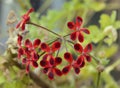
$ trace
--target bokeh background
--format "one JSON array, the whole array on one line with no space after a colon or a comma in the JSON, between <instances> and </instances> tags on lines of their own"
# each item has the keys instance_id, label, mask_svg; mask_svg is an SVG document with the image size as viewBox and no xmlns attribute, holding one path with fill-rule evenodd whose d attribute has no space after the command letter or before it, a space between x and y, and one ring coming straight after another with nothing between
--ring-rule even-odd
<instances>
[{"instance_id":1,"label":"bokeh background","mask_svg":"<svg viewBox=\"0 0 120 88\"><path fill-rule=\"evenodd\" d=\"M18 20L19 20L21 15L27 11L30 7L33 7L35 10L35 12L33 16L36 17L37 21L38 21L42 19L41 23L42 21L43 25L50 27L48 28L53 28L57 31L60 32L56 29L58 29L62 27L56 28L50 25L57 25L54 23L52 23L49 25L45 24L46 19L48 22L49 17L57 15L57 11L60 11L63 10L65 3L70 3L69 4L72 6L68 6L72 9L76 6L75 5L68 2L77 2L77 1L82 3L83 2L99 2L103 4L98 5L100 4L93 5L95 4L91 3L91 7L88 9L90 13L87 13L86 18L90 19L88 20L87 20L84 26L95 25L100 26L99 21L100 17L102 14L106 14L111 15L112 11L116 11L116 20L120 20L120 0L0 0L0 55L2 56L5 52L7 48L6 42L8 39L9 38L8 31L9 26L6 23L8 15L11 10L15 10L14 11L16 15ZM117 40L113 43L117 45L117 48L115 52L108 58L110 58L110 62L106 65L108 66L112 64L119 59L120 59L120 28L118 28L117 31ZM110 72L110 74L115 81L118 85L117 87L105 87L106 88L120 88L120 62L118 66ZM72 87L69 88L88 88L88 87L82 85L88 85L93 84L86 81L88 80L82 80L85 81L81 83L82 87L77 86L77 87L72 86ZM74 13L74 15L70 16L68 16L73 18L80 13ZM66 84L63 80L63 84L62 83L62 82L57 84L59 85L67 85ZM39 87L39 86L30 84L33 86L30 87L32 88L35 86L35 88ZM66 86L62 87L61 86L58 88L67 88ZM48 12L52 10L52 11L56 11L55 13L50 12ZM2 87L5 88L12 88L10 87ZM56 19L53 20L61 20L56 18ZM91 87L90 88L95 88L95 86ZM120 22L119 21L117 25L119 25ZM94 44L94 46L97 46L97 44ZM14 26L15 26L17 22L13 25ZM89 7L89 5L90 3L87 3ZM48 14L50 15L51 13L51 16L48 16ZM67 4L66 4L66 8L67 8ZM105 84L103 81L103 85ZM79 85L79 81L78 84L76 85ZM83 17L85 16L83 15L82 15ZM64 21L63 18L62 21ZM27 84L27 85L31 85L29 84ZM104 87L100 87L103 88L105 88ZM85 83L87 82L88 84ZM54 87L57 88L59 87ZM72 12L71 14L73 14ZM53 18L55 18L54 16ZM68 20L70 20L69 18ZM36 21L35 19L34 21ZM105 43L104 45L106 45ZM2 75L1 73L0 75ZM91 80L90 78L89 80ZM71 82L73 81L69 81ZM14 88L16 88L15 86ZM77 9L77 6L76 7ZM67 13L67 10L66 11ZM54 86L54 83L53 84Z\"/></svg>"}]
</instances>

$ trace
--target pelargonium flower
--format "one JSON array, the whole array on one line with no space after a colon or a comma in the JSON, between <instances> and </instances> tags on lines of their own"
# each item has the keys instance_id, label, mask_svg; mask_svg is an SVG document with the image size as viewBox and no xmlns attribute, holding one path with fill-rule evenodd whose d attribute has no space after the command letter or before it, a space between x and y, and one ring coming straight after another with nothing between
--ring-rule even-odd
<instances>
[{"instance_id":1,"label":"pelargonium flower","mask_svg":"<svg viewBox=\"0 0 120 88\"><path fill-rule=\"evenodd\" d=\"M22 42L23 37L22 36L18 34L17 42L20 47Z\"/></svg>"},{"instance_id":2,"label":"pelargonium flower","mask_svg":"<svg viewBox=\"0 0 120 88\"><path fill-rule=\"evenodd\" d=\"M73 59L73 58L72 54L68 52L67 51L64 55L65 60L66 60L69 64L62 69L62 73L65 74L67 74L70 70L72 67L77 75L78 74L80 73L80 65L82 64L83 60L83 58L81 56L76 59L77 60Z\"/></svg>"},{"instance_id":3,"label":"pelargonium flower","mask_svg":"<svg viewBox=\"0 0 120 88\"><path fill-rule=\"evenodd\" d=\"M33 43L28 39L26 39L24 45L21 45L18 50L18 58L22 58L22 63L26 65L26 71L28 74L29 70L30 64L32 64L32 66L36 68L37 66L38 68L37 60L38 62L39 56L36 50L38 48L39 48L41 42L40 39L35 39L33 42Z\"/></svg>"},{"instance_id":4,"label":"pelargonium flower","mask_svg":"<svg viewBox=\"0 0 120 88\"><path fill-rule=\"evenodd\" d=\"M50 47L49 45L45 43L41 43L41 50L47 53L43 56L45 58L43 59L47 59L52 56L52 54L56 51L60 49L61 45L62 44L58 41L54 42Z\"/></svg>"},{"instance_id":5,"label":"pelargonium flower","mask_svg":"<svg viewBox=\"0 0 120 88\"><path fill-rule=\"evenodd\" d=\"M91 43L87 44L85 48L84 48L78 43L77 42L74 46L74 49L82 55L79 55L83 58L84 58L81 66L79 67L83 67L85 63L84 59L86 59L89 63L91 61L91 57L89 53L92 51L92 44Z\"/></svg>"},{"instance_id":6,"label":"pelargonium flower","mask_svg":"<svg viewBox=\"0 0 120 88\"><path fill-rule=\"evenodd\" d=\"M54 75L56 74L58 76L62 76L62 73L60 69L56 67L60 64L61 64L62 60L60 57L53 58L55 57L51 56L50 57L49 61L48 59L44 59L40 61L40 64L43 68L43 72L48 75L49 79L52 79L50 80L54 79Z\"/></svg>"},{"instance_id":7,"label":"pelargonium flower","mask_svg":"<svg viewBox=\"0 0 120 88\"><path fill-rule=\"evenodd\" d=\"M84 37L82 33L83 32L87 34L90 34L90 31L89 30L85 28L81 28L82 22L83 24L83 19L82 18L78 16L76 19L76 20L75 24L74 22L68 22L67 26L69 26L67 27L75 32L72 32L70 35L70 39L75 40L78 38L79 42L83 42L84 41Z\"/></svg>"},{"instance_id":8,"label":"pelargonium flower","mask_svg":"<svg viewBox=\"0 0 120 88\"><path fill-rule=\"evenodd\" d=\"M22 16L22 20L17 24L16 28L21 28L23 32L25 29L25 27L26 23L30 21L30 16L28 15L34 11L34 9L32 8L28 10L27 13Z\"/></svg>"}]
</instances>

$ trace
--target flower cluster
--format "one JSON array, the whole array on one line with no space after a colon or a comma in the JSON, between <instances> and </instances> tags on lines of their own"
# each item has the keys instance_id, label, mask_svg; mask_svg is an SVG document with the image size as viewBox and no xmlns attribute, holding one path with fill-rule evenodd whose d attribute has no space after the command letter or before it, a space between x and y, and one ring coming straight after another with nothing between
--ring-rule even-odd
<instances>
[{"instance_id":1,"label":"flower cluster","mask_svg":"<svg viewBox=\"0 0 120 88\"><path fill-rule=\"evenodd\" d=\"M84 36L82 32L87 33L85 34L90 34L90 32L89 30L85 28L81 28L82 23L83 21L81 17L78 17L77 16L75 24L74 22L68 22L68 28L72 31L73 31L70 35L70 41L74 41L75 43L73 45L75 51L79 53L77 57L78 58L74 58L72 54L73 53L68 52L68 51L64 53L63 58L57 55L54 54L57 53L61 50L62 44L62 40L61 38L56 37L58 38L57 40L53 41L52 43L48 44L45 42L43 42L39 39L38 38L33 41L33 42L29 39L25 39L24 41L23 37L19 34L18 35L18 40L17 38L18 46L18 58L20 58L22 59L22 63L26 65L26 72L28 73L30 69L30 65L31 65L36 68L39 66L41 66L42 70L42 72L48 76L50 80L54 79L54 77L55 75L60 76L65 75L73 68L76 74L78 74L80 73L80 69L85 66L85 61L91 62L91 57L89 53L92 51L92 45L91 43L87 44L84 48L82 45L82 42L84 42ZM22 16L22 21L20 21L16 27L17 28L21 28L23 32L25 29L25 24L30 21L30 19L29 15L33 10L34 9L30 9L26 14ZM58 66L63 63L62 62L63 59L69 63L61 69L60 70ZM34 23L33 24L33 25L38 26L38 25ZM40 27L47 29L45 27L39 26ZM61 41L58 41L59 38L60 39L61 39ZM55 34L57 33L51 32ZM52 31L47 31L50 32ZM37 61L39 60L40 62ZM77 40L78 38L78 42Z\"/></svg>"}]
</instances>

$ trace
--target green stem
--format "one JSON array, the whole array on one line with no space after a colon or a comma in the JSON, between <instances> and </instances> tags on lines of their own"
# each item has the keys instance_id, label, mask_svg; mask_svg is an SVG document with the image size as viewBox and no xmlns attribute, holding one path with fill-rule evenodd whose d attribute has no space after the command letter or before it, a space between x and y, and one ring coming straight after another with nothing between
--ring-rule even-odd
<instances>
[{"instance_id":1,"label":"green stem","mask_svg":"<svg viewBox=\"0 0 120 88\"><path fill-rule=\"evenodd\" d=\"M100 60L96 57L94 55L90 54L91 58L92 56L94 60L98 63L100 63Z\"/></svg>"},{"instance_id":2,"label":"green stem","mask_svg":"<svg viewBox=\"0 0 120 88\"><path fill-rule=\"evenodd\" d=\"M98 72L98 76L97 81L96 88L99 88L100 79L101 75L101 72Z\"/></svg>"},{"instance_id":3,"label":"green stem","mask_svg":"<svg viewBox=\"0 0 120 88\"><path fill-rule=\"evenodd\" d=\"M61 35L60 35L55 32L54 32L47 28L37 24L30 22L26 23L29 24L30 24L41 28L54 34L59 37L61 37Z\"/></svg>"}]
</instances>

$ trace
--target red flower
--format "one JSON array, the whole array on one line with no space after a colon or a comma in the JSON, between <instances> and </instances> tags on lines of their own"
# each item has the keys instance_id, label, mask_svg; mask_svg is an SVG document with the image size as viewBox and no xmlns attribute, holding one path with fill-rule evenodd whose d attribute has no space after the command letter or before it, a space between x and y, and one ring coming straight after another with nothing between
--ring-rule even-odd
<instances>
[{"instance_id":1,"label":"red flower","mask_svg":"<svg viewBox=\"0 0 120 88\"><path fill-rule=\"evenodd\" d=\"M18 37L17 42L20 47L21 45L21 44L23 37L22 36L18 34Z\"/></svg>"},{"instance_id":2,"label":"red flower","mask_svg":"<svg viewBox=\"0 0 120 88\"><path fill-rule=\"evenodd\" d=\"M44 55L44 59L46 59L52 56L52 54L56 51L60 49L61 45L62 44L58 41L54 42L51 47L50 45L49 47L49 45L45 43L41 43L41 50L45 51L46 52L48 53Z\"/></svg>"},{"instance_id":3,"label":"red flower","mask_svg":"<svg viewBox=\"0 0 120 88\"><path fill-rule=\"evenodd\" d=\"M22 16L22 20L17 24L16 28L20 28L19 27L23 30L25 30L25 24L30 21L30 16L28 15L34 11L34 9L32 8L30 9L29 9L27 13Z\"/></svg>"},{"instance_id":4,"label":"red flower","mask_svg":"<svg viewBox=\"0 0 120 88\"><path fill-rule=\"evenodd\" d=\"M65 60L69 62L69 65L65 66L62 71L63 74L67 74L70 70L73 66L73 68L76 74L79 74L80 70L80 65L82 64L83 60L83 58L81 56L76 59L77 60L73 59L73 58L71 53L68 52L67 51L64 55Z\"/></svg>"},{"instance_id":5,"label":"red flower","mask_svg":"<svg viewBox=\"0 0 120 88\"><path fill-rule=\"evenodd\" d=\"M80 28L82 24L83 21L81 17L78 16L76 19L76 23L72 22L68 22L67 26L68 26L69 29L74 30L74 31L75 32L71 33L70 37L72 40L76 40L77 36L79 41L79 42L83 42L84 41L84 37L82 33L83 32L87 34L90 34L90 31L88 29L84 28Z\"/></svg>"},{"instance_id":6,"label":"red flower","mask_svg":"<svg viewBox=\"0 0 120 88\"><path fill-rule=\"evenodd\" d=\"M87 61L90 62L91 60L91 56L89 54L92 50L92 44L91 43L87 44L85 48L83 50L83 47L78 43L77 42L74 46L74 49L80 53L81 53L81 57L85 59L85 57ZM85 63L84 59L81 65L81 67L83 67Z\"/></svg>"},{"instance_id":7,"label":"red flower","mask_svg":"<svg viewBox=\"0 0 120 88\"><path fill-rule=\"evenodd\" d=\"M20 57L24 58L22 59L22 63L26 65L26 72L28 73L29 72L29 68L32 63L32 66L36 68L37 66L38 68L37 60L38 62L39 56L37 52L36 53L36 48L39 48L41 42L40 39L35 39L33 43L28 39L26 39L24 45L25 46L20 46L20 48L18 50L18 58L22 58Z\"/></svg>"},{"instance_id":8,"label":"red flower","mask_svg":"<svg viewBox=\"0 0 120 88\"><path fill-rule=\"evenodd\" d=\"M61 70L56 67L60 64L61 64L62 60L60 57L53 58L55 57L51 56L50 57L49 61L48 59L44 59L40 61L40 64L43 68L43 72L48 75L49 79L52 79L50 80L54 79L54 76L55 74L59 76L62 76L62 72L60 71Z\"/></svg>"}]
</instances>

